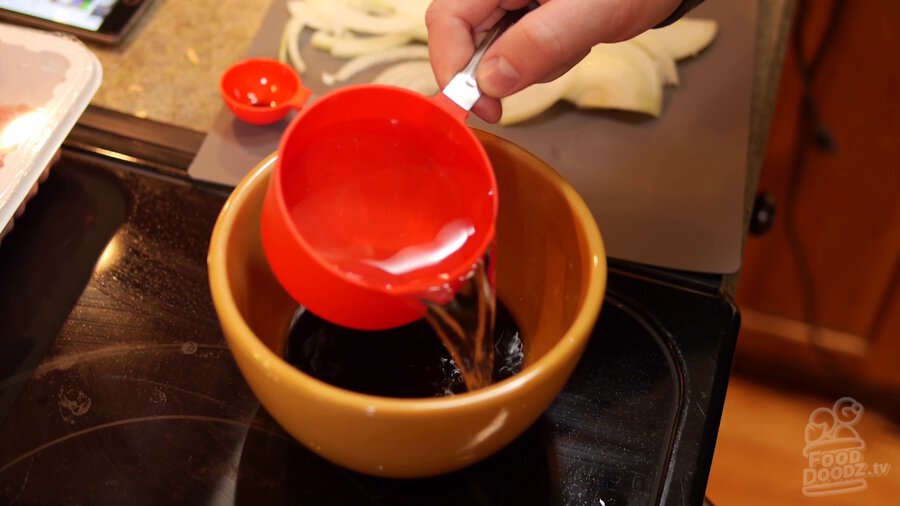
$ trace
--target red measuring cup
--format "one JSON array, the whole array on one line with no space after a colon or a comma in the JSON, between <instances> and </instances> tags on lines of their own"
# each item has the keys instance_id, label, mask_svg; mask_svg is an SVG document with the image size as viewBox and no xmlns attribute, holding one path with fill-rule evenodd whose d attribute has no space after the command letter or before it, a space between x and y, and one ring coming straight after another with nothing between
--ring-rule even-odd
<instances>
[{"instance_id":1,"label":"red measuring cup","mask_svg":"<svg viewBox=\"0 0 900 506\"><path fill-rule=\"evenodd\" d=\"M226 105L236 117L248 123L259 125L273 123L282 119L292 110L300 110L313 92L304 86L300 77L292 67L276 60L261 58L242 60L228 68L220 78L220 93Z\"/></svg>"},{"instance_id":2,"label":"red measuring cup","mask_svg":"<svg viewBox=\"0 0 900 506\"><path fill-rule=\"evenodd\" d=\"M481 95L474 78L475 69L487 48L521 13L506 15L481 44L469 64L436 96L428 97L404 89L377 85L352 86L328 93L298 113L283 135L262 210L261 235L266 258L277 279L294 299L320 317L350 328L373 330L400 326L422 317L426 310L424 299L447 302L493 243L498 206L497 186L491 164L480 142L466 124L467 113Z\"/></svg>"}]
</instances>

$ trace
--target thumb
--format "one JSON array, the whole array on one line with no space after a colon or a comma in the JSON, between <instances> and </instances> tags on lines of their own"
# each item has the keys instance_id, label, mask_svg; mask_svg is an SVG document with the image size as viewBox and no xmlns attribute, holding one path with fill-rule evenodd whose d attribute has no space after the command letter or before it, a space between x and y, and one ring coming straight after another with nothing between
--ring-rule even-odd
<instances>
[{"instance_id":1,"label":"thumb","mask_svg":"<svg viewBox=\"0 0 900 506\"><path fill-rule=\"evenodd\" d=\"M667 17L676 4L675 0L655 0L639 2L628 0L548 0L525 16L502 35L487 52L477 71L477 82L483 93L491 97L502 98L535 83L552 79L575 64L587 54L593 46L601 42L613 42L632 37Z\"/></svg>"}]
</instances>

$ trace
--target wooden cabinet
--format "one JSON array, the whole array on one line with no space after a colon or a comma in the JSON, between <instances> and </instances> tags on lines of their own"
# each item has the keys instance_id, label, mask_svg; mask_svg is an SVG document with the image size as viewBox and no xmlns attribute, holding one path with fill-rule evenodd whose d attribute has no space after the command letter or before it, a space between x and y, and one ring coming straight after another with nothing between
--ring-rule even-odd
<instances>
[{"instance_id":1,"label":"wooden cabinet","mask_svg":"<svg viewBox=\"0 0 900 506\"><path fill-rule=\"evenodd\" d=\"M872 398L896 409L900 401L900 171L900 33L895 24L900 17L900 3L875 0L844 1L829 43L811 85L799 68L795 40L802 34L808 60L827 32L829 12L838 2L817 0L799 3L785 63L758 190L774 194L777 212L774 227L761 237L748 237L737 297L744 318L735 366L841 394ZM834 140L833 150L828 150L828 135L820 134L820 143L798 134L798 126L810 104L820 125Z\"/></svg>"}]
</instances>

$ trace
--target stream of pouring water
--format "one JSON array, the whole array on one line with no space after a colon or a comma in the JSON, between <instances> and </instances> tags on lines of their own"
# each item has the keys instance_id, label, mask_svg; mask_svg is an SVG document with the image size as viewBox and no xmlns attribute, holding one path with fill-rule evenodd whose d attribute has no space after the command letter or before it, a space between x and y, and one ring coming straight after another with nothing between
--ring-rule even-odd
<instances>
[{"instance_id":1,"label":"stream of pouring water","mask_svg":"<svg viewBox=\"0 0 900 506\"><path fill-rule=\"evenodd\" d=\"M443 304L425 300L428 310L425 318L438 335L459 369L468 390L473 391L488 386L493 382L494 358L494 323L496 311L496 300L495 291L487 274L491 255L486 255L483 259L478 261L466 281L449 303Z\"/></svg>"},{"instance_id":2,"label":"stream of pouring water","mask_svg":"<svg viewBox=\"0 0 900 506\"><path fill-rule=\"evenodd\" d=\"M492 383L494 359L494 328L496 308L496 298L489 274L490 254L485 254L462 280L461 286L454 294L447 285L436 287L421 296L427 308L426 320L438 335L460 372L469 391L482 388ZM393 249L378 245L375 240L357 240L352 246L332 247L325 241L316 244L320 254L348 276L383 286L388 290L393 286L416 279L458 252L475 233L474 224L468 219L455 217L432 229L437 231L431 235L422 236L401 248ZM397 236L405 236L400 231Z\"/></svg>"}]
</instances>

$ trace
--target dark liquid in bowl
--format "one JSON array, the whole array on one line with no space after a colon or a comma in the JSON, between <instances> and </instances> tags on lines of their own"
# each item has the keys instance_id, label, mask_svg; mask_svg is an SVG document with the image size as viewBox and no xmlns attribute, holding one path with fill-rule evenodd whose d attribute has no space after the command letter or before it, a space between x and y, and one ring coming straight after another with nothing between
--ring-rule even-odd
<instances>
[{"instance_id":1,"label":"dark liquid in bowl","mask_svg":"<svg viewBox=\"0 0 900 506\"><path fill-rule=\"evenodd\" d=\"M285 351L286 360L302 371L335 386L367 394L392 397L417 398L441 396L466 392L466 387L459 370L432 326L423 319L402 327L383 331L359 331L335 325L301 308L290 330ZM524 356L519 328L506 307L498 299L493 333L495 353L492 380L496 382L507 378L521 370Z\"/></svg>"}]
</instances>

